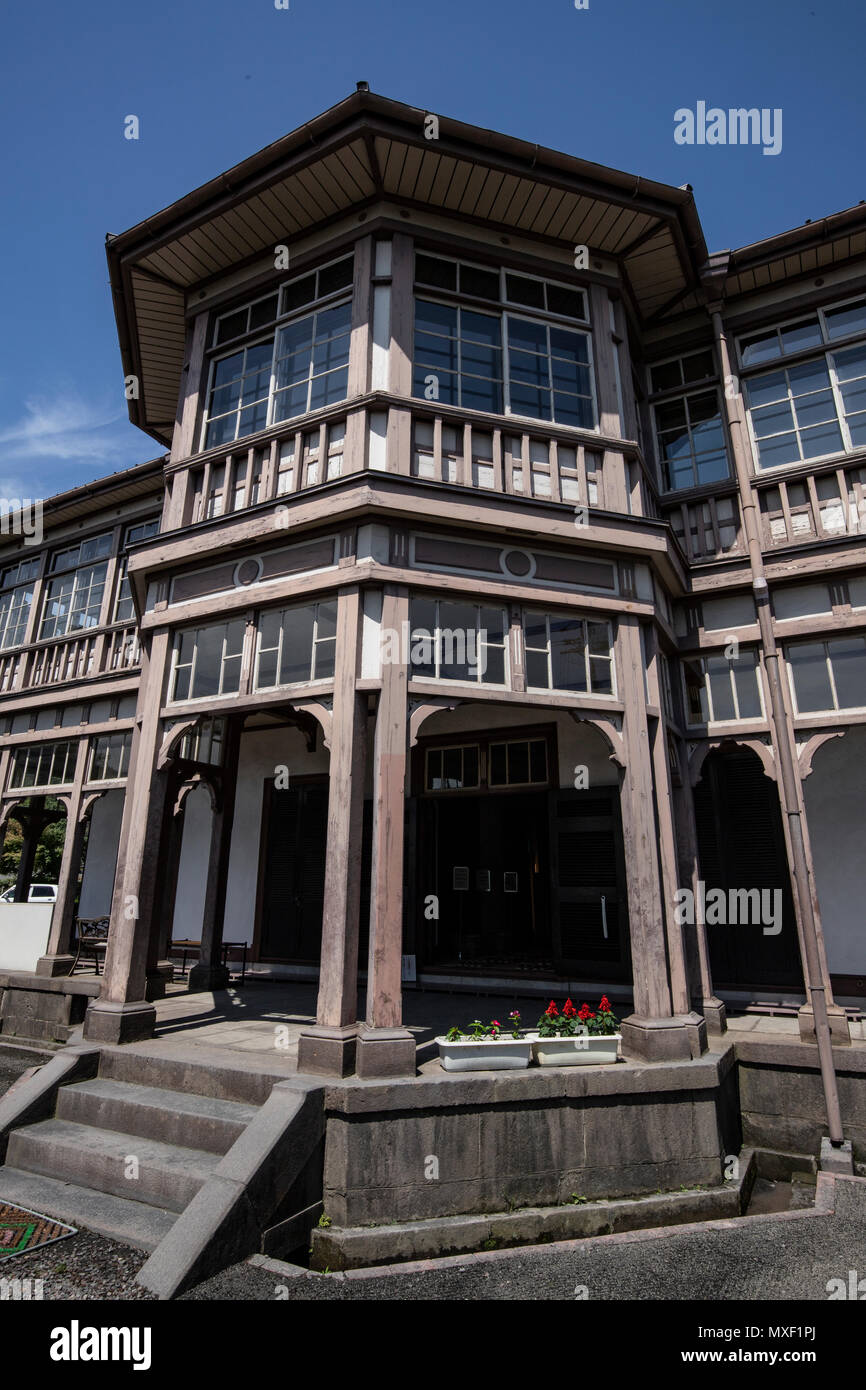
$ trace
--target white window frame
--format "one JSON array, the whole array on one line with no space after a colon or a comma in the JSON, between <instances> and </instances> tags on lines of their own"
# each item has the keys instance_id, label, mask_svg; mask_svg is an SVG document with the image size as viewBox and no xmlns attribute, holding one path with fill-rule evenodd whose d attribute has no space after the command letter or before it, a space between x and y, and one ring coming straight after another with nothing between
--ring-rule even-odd
<instances>
[{"instance_id":1,"label":"white window frame","mask_svg":"<svg viewBox=\"0 0 866 1390\"><path fill-rule=\"evenodd\" d=\"M227 628L234 622L244 623L244 619L229 617L220 623L202 624L177 630L173 646L169 688L171 692L169 704L186 704L212 701L238 695L240 688L240 677L243 667L243 656L244 640L242 636L240 654L234 653L230 656L226 656ZM198 634L211 628L224 628L221 647L219 689L216 693L208 696L192 694L196 677L199 651ZM189 694L179 698L176 693L178 671L182 668L179 658L183 636L190 632L194 634L192 661L183 663L184 668L190 666ZM226 661L240 661L238 688L229 691L225 691Z\"/></svg>"},{"instance_id":2,"label":"white window frame","mask_svg":"<svg viewBox=\"0 0 866 1390\"><path fill-rule=\"evenodd\" d=\"M521 609L520 627L521 641L524 651L524 669L528 671L527 651L546 655L549 684L541 687L530 685L527 674L527 691L533 693L558 693L582 699L613 701L617 699L618 686L615 653L616 648L613 623L609 617L602 615L595 616L561 610L537 609L530 607ZM550 626L551 620L563 619L575 624L583 624L586 687L585 691L575 691L556 686L553 682L552 653ZM606 626L608 633L609 657L590 653L587 623ZM526 617L544 618L546 630L546 647L528 646L526 639ZM611 690L606 692L592 690L592 661L609 661Z\"/></svg>"},{"instance_id":3,"label":"white window frame","mask_svg":"<svg viewBox=\"0 0 866 1390\"><path fill-rule=\"evenodd\" d=\"M826 637L819 634L807 639L786 643L784 647L785 662L787 669L793 709L796 716L806 718L817 716L823 713L850 712L866 712L866 703L859 706L842 706L839 702L834 670L829 648L833 641L854 637L866 639L866 632L854 631L836 634L832 637ZM832 706L824 710L800 710L795 685L793 664L790 659L791 649L809 645L821 645L824 650L824 659L827 670L833 702Z\"/></svg>"},{"instance_id":4,"label":"white window frame","mask_svg":"<svg viewBox=\"0 0 866 1390\"><path fill-rule=\"evenodd\" d=\"M335 670L336 666L336 636L324 638L318 637L320 605L326 603L337 604L337 597L313 599L310 603L286 604L277 609L262 610L258 616L255 651L253 684L252 688L255 693L291 688L301 685L308 686L328 685L333 683L335 675L319 677L313 675L316 665L316 646L334 644ZM310 674L306 679L284 685L279 682L284 639L283 616L286 612L304 608L314 608L313 627L308 667ZM261 617L276 611L280 621L277 645L264 648L262 642ZM263 652L276 652L276 679L273 684L261 685L259 679L261 656Z\"/></svg>"},{"instance_id":5,"label":"white window frame","mask_svg":"<svg viewBox=\"0 0 866 1390\"><path fill-rule=\"evenodd\" d=\"M464 685L468 687L478 685L495 690L508 690L512 688L509 635L510 625L507 605L495 602L481 603L474 599L457 596L445 599L417 593L413 597L435 603L435 625L430 635L432 644L435 670L432 676L418 673L414 668L411 659L414 629L410 615L409 624L409 661L408 666L409 680L430 683ZM483 679L481 667L488 663L479 661L477 678L464 680L454 677L443 677L440 673L442 661L442 644L439 634L444 631L455 631L450 627L443 627L441 620L441 603L465 603L474 607L477 615L475 629L476 634L487 631L479 626L481 609L486 607L500 610L503 618L503 639L501 643L484 641L477 635L476 640L479 656L481 647L503 651L503 682L489 682Z\"/></svg>"},{"instance_id":6,"label":"white window frame","mask_svg":"<svg viewBox=\"0 0 866 1390\"><path fill-rule=\"evenodd\" d=\"M724 657L724 652L709 652L697 659L691 657L692 664L700 667L703 678L701 689L703 711L707 716L699 720L693 717L689 699L689 690L684 667L680 662L681 684L686 723L687 728L696 728L745 722L767 721L767 704L763 686L762 667L759 650L755 647L740 647L740 653L749 652L755 657L754 666L760 714L741 715L734 671L737 660L726 657L733 705L736 712L733 719L715 719L707 663L710 658Z\"/></svg>"}]
</instances>

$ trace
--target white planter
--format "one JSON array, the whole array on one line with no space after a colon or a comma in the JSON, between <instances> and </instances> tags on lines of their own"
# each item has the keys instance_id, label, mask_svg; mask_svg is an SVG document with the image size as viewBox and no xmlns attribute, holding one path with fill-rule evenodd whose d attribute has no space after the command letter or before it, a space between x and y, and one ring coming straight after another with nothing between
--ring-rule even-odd
<instances>
[{"instance_id":1,"label":"white planter","mask_svg":"<svg viewBox=\"0 0 866 1390\"><path fill-rule=\"evenodd\" d=\"M448 1071L484 1071L506 1069L523 1069L529 1066L532 1050L532 1040L529 1036L516 1040L509 1036L494 1040L490 1038L478 1042L467 1040L451 1042L441 1035L435 1040L439 1046L441 1066Z\"/></svg>"},{"instance_id":2,"label":"white planter","mask_svg":"<svg viewBox=\"0 0 866 1390\"><path fill-rule=\"evenodd\" d=\"M617 1063L620 1034L601 1036L582 1034L570 1037L540 1038L537 1033L532 1035L532 1048L534 1059L542 1066L567 1066Z\"/></svg>"}]
</instances>

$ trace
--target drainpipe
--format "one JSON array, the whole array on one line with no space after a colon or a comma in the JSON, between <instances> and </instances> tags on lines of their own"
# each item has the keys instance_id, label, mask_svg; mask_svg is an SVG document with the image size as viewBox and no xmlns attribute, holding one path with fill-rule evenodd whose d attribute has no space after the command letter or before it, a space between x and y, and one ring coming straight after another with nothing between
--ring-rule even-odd
<instances>
[{"instance_id":1,"label":"drainpipe","mask_svg":"<svg viewBox=\"0 0 866 1390\"><path fill-rule=\"evenodd\" d=\"M800 812L796 764L784 700L779 653L773 629L754 492L749 472L742 414L733 397L740 398L739 384L732 375L727 339L718 303L710 307L725 389L726 413L731 436L738 484L771 705L774 740L780 775L783 807L788 824L794 882L801 928L800 937L805 981L812 1006L830 1141L835 1149L844 1143L836 1077L832 1053L832 1041L821 962L817 922L811 893L809 867Z\"/></svg>"}]
</instances>

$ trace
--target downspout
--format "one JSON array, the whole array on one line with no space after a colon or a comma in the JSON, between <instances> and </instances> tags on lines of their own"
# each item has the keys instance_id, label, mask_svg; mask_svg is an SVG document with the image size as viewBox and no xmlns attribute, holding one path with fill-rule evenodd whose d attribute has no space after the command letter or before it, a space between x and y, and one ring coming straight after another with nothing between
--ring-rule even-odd
<instances>
[{"instance_id":1,"label":"downspout","mask_svg":"<svg viewBox=\"0 0 866 1390\"><path fill-rule=\"evenodd\" d=\"M799 909L804 976L812 1008L830 1141L834 1149L842 1146L844 1139L832 1050L832 1041L821 962L817 924L811 892L809 867L805 846L797 785L797 772L784 701L779 653L774 634L756 510L756 500L749 471L743 429L739 384L732 374L726 334L718 302L710 306L725 392L726 412L732 444L761 638L781 782L783 809L788 823L795 890Z\"/></svg>"}]
</instances>

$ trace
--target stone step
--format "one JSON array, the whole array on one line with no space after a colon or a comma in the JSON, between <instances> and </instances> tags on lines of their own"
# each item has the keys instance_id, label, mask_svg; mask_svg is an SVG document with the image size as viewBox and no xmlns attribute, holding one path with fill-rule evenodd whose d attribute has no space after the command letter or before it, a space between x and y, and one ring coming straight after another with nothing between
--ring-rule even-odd
<instances>
[{"instance_id":1,"label":"stone step","mask_svg":"<svg viewBox=\"0 0 866 1390\"><path fill-rule=\"evenodd\" d=\"M156 1140L162 1143L224 1155L257 1113L257 1107L237 1102L99 1077L94 1079L62 1087L58 1096L56 1118L80 1124Z\"/></svg>"},{"instance_id":2,"label":"stone step","mask_svg":"<svg viewBox=\"0 0 866 1390\"><path fill-rule=\"evenodd\" d=\"M156 1248L177 1219L176 1213L135 1201L131 1201L53 1178L7 1166L0 1168L0 1200L67 1222L76 1228L84 1228L111 1239L149 1253Z\"/></svg>"},{"instance_id":3,"label":"stone step","mask_svg":"<svg viewBox=\"0 0 866 1390\"><path fill-rule=\"evenodd\" d=\"M190 1059L188 1051L173 1057L161 1040L157 1045L159 1050L150 1051L147 1044L105 1048L101 1055L99 1077L177 1092L189 1093L256 1106L264 1105L275 1082L286 1079L290 1073L283 1067L264 1069L259 1059L238 1060L227 1066L225 1059L226 1049L199 1049L209 1054L198 1060Z\"/></svg>"},{"instance_id":4,"label":"stone step","mask_svg":"<svg viewBox=\"0 0 866 1390\"><path fill-rule=\"evenodd\" d=\"M127 1200L148 1204L181 1213L220 1162L220 1155L163 1143L136 1135L114 1132L55 1118L14 1130L9 1138L7 1161L9 1166L50 1177L60 1177L100 1193L109 1193ZM137 1160L136 1176L128 1177L132 1159Z\"/></svg>"}]
</instances>

